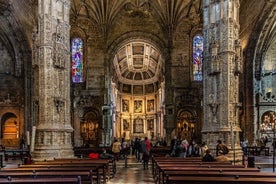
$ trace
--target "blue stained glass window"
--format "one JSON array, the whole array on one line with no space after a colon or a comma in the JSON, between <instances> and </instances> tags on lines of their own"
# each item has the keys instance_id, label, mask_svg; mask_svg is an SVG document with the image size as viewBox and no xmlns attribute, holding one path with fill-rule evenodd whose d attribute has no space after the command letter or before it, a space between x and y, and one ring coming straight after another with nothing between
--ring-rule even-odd
<instances>
[{"instance_id":1,"label":"blue stained glass window","mask_svg":"<svg viewBox=\"0 0 276 184\"><path fill-rule=\"evenodd\" d=\"M81 38L74 38L72 41L71 50L72 48L72 55L71 72L72 82L75 83L79 83L83 82L83 42Z\"/></svg>"},{"instance_id":2,"label":"blue stained glass window","mask_svg":"<svg viewBox=\"0 0 276 184\"><path fill-rule=\"evenodd\" d=\"M195 81L202 81L202 70L203 52L203 36L199 35L195 35L193 39L193 77Z\"/></svg>"}]
</instances>

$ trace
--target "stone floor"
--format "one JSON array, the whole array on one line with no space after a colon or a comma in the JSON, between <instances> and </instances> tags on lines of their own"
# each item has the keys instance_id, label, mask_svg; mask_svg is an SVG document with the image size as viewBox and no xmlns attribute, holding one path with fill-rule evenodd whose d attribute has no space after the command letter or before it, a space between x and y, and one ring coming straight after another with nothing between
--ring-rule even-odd
<instances>
[{"instance_id":1,"label":"stone floor","mask_svg":"<svg viewBox=\"0 0 276 184\"><path fill-rule=\"evenodd\" d=\"M135 156L129 156L128 159L127 164L127 168L124 160L121 160L117 162L117 172L114 178L109 181L109 184L150 184L154 183L152 176L151 167L149 163L149 169L144 169L142 163L137 161L134 157Z\"/></svg>"}]
</instances>

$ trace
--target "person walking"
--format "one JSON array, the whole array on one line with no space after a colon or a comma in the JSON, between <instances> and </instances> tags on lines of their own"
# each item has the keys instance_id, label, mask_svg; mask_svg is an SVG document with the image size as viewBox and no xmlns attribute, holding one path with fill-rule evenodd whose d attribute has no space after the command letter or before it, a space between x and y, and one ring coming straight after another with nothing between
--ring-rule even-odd
<instances>
[{"instance_id":1,"label":"person walking","mask_svg":"<svg viewBox=\"0 0 276 184\"><path fill-rule=\"evenodd\" d=\"M150 156L150 151L151 147L150 140L149 142L148 137L144 137L146 138L141 142L141 150L143 154L142 158L143 162L144 169L148 169L148 164Z\"/></svg>"},{"instance_id":2,"label":"person walking","mask_svg":"<svg viewBox=\"0 0 276 184\"><path fill-rule=\"evenodd\" d=\"M183 157L185 158L187 155L188 150L189 146L189 144L187 140L185 139L181 142L181 146L182 145L184 149L183 150Z\"/></svg>"}]
</instances>

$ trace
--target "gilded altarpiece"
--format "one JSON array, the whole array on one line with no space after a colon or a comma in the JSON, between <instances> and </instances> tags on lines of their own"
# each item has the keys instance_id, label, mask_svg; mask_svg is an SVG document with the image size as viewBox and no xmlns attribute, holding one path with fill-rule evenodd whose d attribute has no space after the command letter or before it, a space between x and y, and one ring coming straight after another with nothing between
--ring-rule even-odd
<instances>
[{"instance_id":1,"label":"gilded altarpiece","mask_svg":"<svg viewBox=\"0 0 276 184\"><path fill-rule=\"evenodd\" d=\"M156 109L157 103L156 105L157 100L151 96L141 98L137 97L134 98L130 96L125 96L120 99L120 104L116 104L120 107L120 111L116 117L116 131L117 137L123 137L127 139L131 139L137 137L142 138L146 136L151 139L153 139L158 135L157 130L157 122L158 122Z\"/></svg>"}]
</instances>

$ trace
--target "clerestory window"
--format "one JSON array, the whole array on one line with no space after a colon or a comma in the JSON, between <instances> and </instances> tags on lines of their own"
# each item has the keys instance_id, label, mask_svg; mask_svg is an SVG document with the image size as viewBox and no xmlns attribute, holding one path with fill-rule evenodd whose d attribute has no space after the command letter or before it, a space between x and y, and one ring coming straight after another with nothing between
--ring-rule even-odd
<instances>
[{"instance_id":1,"label":"clerestory window","mask_svg":"<svg viewBox=\"0 0 276 184\"><path fill-rule=\"evenodd\" d=\"M203 36L201 35L195 35L193 39L193 77L194 81L202 81L202 71L203 53Z\"/></svg>"},{"instance_id":2,"label":"clerestory window","mask_svg":"<svg viewBox=\"0 0 276 184\"><path fill-rule=\"evenodd\" d=\"M81 38L75 38L73 39L72 40L71 46L72 52L71 71L72 82L75 83L79 83L83 82L83 42Z\"/></svg>"}]
</instances>

